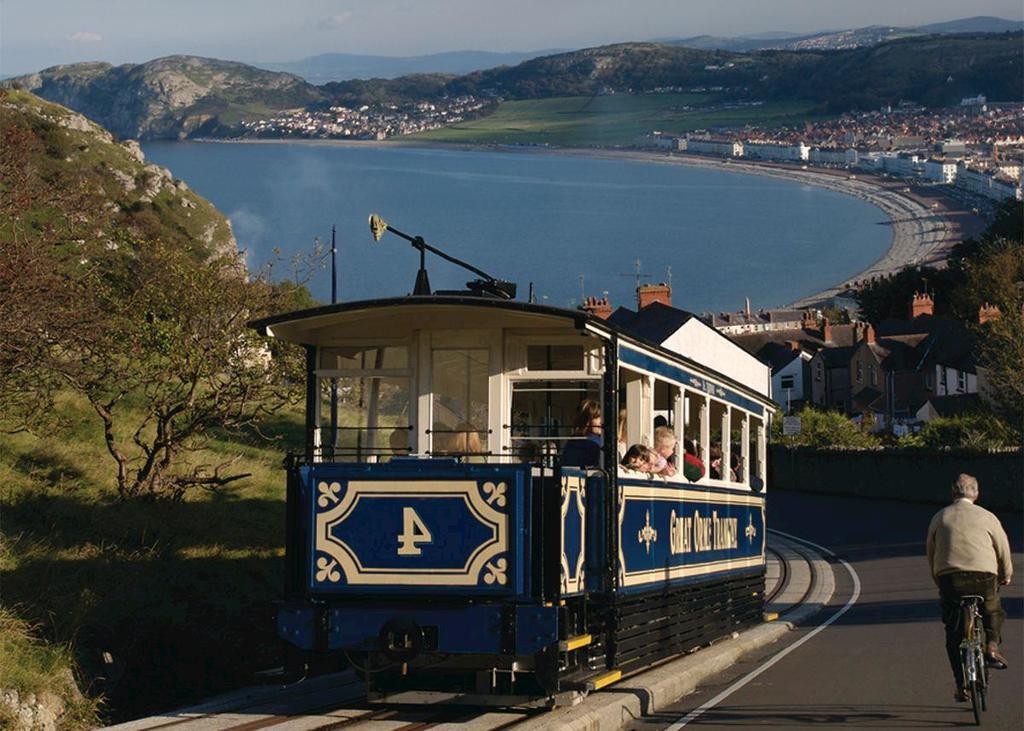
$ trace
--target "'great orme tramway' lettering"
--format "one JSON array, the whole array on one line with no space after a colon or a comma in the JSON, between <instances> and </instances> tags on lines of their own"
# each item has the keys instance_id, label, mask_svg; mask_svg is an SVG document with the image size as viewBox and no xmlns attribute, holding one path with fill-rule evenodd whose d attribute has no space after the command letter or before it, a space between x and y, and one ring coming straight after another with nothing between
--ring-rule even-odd
<instances>
[{"instance_id":1,"label":"'great orme tramway' lettering","mask_svg":"<svg viewBox=\"0 0 1024 731\"><path fill-rule=\"evenodd\" d=\"M695 510L692 516L678 516L673 509L670 515L669 537L671 554L677 554L738 548L738 518L719 518L717 511L712 511L710 517L703 517Z\"/></svg>"}]
</instances>

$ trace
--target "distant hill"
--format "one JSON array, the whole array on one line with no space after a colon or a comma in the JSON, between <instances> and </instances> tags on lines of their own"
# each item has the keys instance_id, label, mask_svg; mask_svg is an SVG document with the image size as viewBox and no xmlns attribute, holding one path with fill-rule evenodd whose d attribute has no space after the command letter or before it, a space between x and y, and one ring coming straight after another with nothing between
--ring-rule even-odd
<instances>
[{"instance_id":1,"label":"distant hill","mask_svg":"<svg viewBox=\"0 0 1024 731\"><path fill-rule=\"evenodd\" d=\"M935 107L955 104L964 96L982 93L993 99L1020 100L1024 82L1020 49L1024 33L1011 34L973 34L911 37L871 46L837 51L763 51L743 53L648 43L617 44L533 59L513 67L492 69L449 79L441 77L408 77L370 82L343 82L322 86L324 94L351 104L362 100L401 101L433 95L469 94L521 99L654 91L659 88L704 88L730 98L769 101L799 100L818 102L823 114L868 109L905 100Z\"/></svg>"},{"instance_id":2,"label":"distant hill","mask_svg":"<svg viewBox=\"0 0 1024 731\"><path fill-rule=\"evenodd\" d=\"M318 84L355 79L392 79L397 77L418 74L444 74L459 75L499 66L512 66L534 57L563 52L564 48L543 51L498 53L478 51L461 51L402 57L332 53L321 54L292 62L261 62L252 64L259 68L298 75L313 84Z\"/></svg>"},{"instance_id":3,"label":"distant hill","mask_svg":"<svg viewBox=\"0 0 1024 731\"><path fill-rule=\"evenodd\" d=\"M79 64L57 67L9 81L73 108L122 136L147 139L234 136L242 119L265 118L285 109L323 109L326 105L403 104L468 94L485 99L527 99L678 90L704 90L720 100L776 102L796 101L816 103L815 114L833 114L911 101L928 106L947 106L975 93L1006 101L1021 99L1024 82L1021 48L1024 32L1009 33L916 36L842 50L768 50L745 53L650 43L616 44L530 59L515 66L505 66L464 74L418 74L389 79L353 80L315 86L291 74L263 70L242 64L183 56L167 57L136 66L112 67L106 64Z\"/></svg>"},{"instance_id":4,"label":"distant hill","mask_svg":"<svg viewBox=\"0 0 1024 731\"><path fill-rule=\"evenodd\" d=\"M198 256L237 252L237 245L228 220L209 202L195 193L165 168L147 163L137 142L117 143L109 132L75 112L26 92L0 88L0 132L8 148L4 151L5 175L10 173L20 195L10 197L0 222L0 239L12 234L8 227L21 228L21 236L40 237L40 245L62 247L70 255L96 248L117 247L120 233L128 233L143 241L157 239L195 252Z\"/></svg>"},{"instance_id":5,"label":"distant hill","mask_svg":"<svg viewBox=\"0 0 1024 731\"><path fill-rule=\"evenodd\" d=\"M918 26L916 30L923 33L994 33L1015 32L1024 29L1024 20L1011 20L988 16L975 16L951 21Z\"/></svg>"},{"instance_id":6,"label":"distant hill","mask_svg":"<svg viewBox=\"0 0 1024 731\"><path fill-rule=\"evenodd\" d=\"M140 139L177 138L224 134L244 119L265 117L283 109L306 107L323 99L317 88L294 75L268 71L239 63L189 56L171 56L136 65L111 66L105 63L85 63L57 66L32 74L8 80L7 84L16 84L46 99L72 108L102 125L119 137Z\"/></svg>"},{"instance_id":7,"label":"distant hill","mask_svg":"<svg viewBox=\"0 0 1024 731\"><path fill-rule=\"evenodd\" d=\"M836 50L862 47L907 37L940 34L989 33L1015 32L1024 30L1024 21L1017 21L987 16L978 16L962 19L913 27L881 26L876 25L859 28L820 31L804 34L777 32L745 35L736 37L720 37L705 35L681 38L671 38L659 39L662 43L706 50L715 49L743 52L762 50Z\"/></svg>"}]
</instances>

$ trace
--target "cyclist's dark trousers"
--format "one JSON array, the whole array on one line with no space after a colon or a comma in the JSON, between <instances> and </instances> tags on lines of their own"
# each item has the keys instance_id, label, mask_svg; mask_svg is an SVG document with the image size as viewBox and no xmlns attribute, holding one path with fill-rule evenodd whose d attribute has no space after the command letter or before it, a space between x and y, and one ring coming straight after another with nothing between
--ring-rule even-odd
<instances>
[{"instance_id":1,"label":"cyclist's dark trousers","mask_svg":"<svg viewBox=\"0 0 1024 731\"><path fill-rule=\"evenodd\" d=\"M957 683L962 685L963 681L959 653L959 647L963 634L959 601L962 596L973 595L985 597L982 612L987 641L1001 643L1001 630L1005 617L998 594L997 580L994 574L979 572L954 572L938 576L938 582L943 620L945 626L947 654Z\"/></svg>"}]
</instances>

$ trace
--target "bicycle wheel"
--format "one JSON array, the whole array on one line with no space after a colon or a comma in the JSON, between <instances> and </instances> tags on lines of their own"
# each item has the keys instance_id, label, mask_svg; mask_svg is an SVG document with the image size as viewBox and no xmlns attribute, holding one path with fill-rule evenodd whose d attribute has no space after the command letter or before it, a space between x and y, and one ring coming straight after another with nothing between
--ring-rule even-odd
<instances>
[{"instance_id":1,"label":"bicycle wheel","mask_svg":"<svg viewBox=\"0 0 1024 731\"><path fill-rule=\"evenodd\" d=\"M982 702L982 696L981 685L976 679L969 682L967 687L970 693L973 713L976 725L981 725Z\"/></svg>"}]
</instances>

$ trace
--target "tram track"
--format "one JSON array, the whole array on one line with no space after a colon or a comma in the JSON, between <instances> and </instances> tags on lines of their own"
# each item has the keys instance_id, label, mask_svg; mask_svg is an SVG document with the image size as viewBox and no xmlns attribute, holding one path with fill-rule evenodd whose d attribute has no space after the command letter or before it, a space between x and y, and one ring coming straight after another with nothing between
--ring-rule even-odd
<instances>
[{"instance_id":1,"label":"tram track","mask_svg":"<svg viewBox=\"0 0 1024 731\"><path fill-rule=\"evenodd\" d=\"M284 731L332 731L353 728L387 731L422 731L435 728L465 728L474 731L496 731L518 727L544 714L544 709L496 709L449 704L429 706L397 703L370 706L363 693L363 684L349 673L344 673L331 680L316 679L286 686L237 702L215 702L177 712L178 718L166 716L140 720L115 727L119 731L154 731L173 727L178 731L261 731L266 728ZM765 594L765 606L776 605L775 611L781 619L801 608L814 591L817 581L813 552L772 533L772 546L766 546L766 553L778 568L777 581Z\"/></svg>"}]
</instances>

